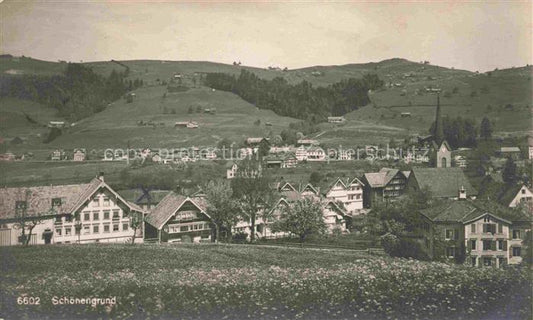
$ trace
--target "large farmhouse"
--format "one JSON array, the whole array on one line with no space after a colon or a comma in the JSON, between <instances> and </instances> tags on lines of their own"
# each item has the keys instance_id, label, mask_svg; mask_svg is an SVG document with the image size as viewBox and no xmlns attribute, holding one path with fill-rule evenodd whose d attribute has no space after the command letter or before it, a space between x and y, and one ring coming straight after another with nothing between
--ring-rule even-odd
<instances>
[{"instance_id":1,"label":"large farmhouse","mask_svg":"<svg viewBox=\"0 0 533 320\"><path fill-rule=\"evenodd\" d=\"M407 182L407 188L409 192L418 192L421 190L426 190L430 191L431 195L436 198L457 198L459 189L464 189L468 197L475 199L478 193L476 189L473 188L461 168L455 168L414 168L411 173Z\"/></svg>"},{"instance_id":2,"label":"large farmhouse","mask_svg":"<svg viewBox=\"0 0 533 320\"><path fill-rule=\"evenodd\" d=\"M369 173L365 173L362 179L362 183L364 183L364 206L367 208L371 207L376 201L385 200L390 200L400 196L403 194L410 173L408 171L404 172L397 169L383 168L379 172Z\"/></svg>"},{"instance_id":3,"label":"large farmhouse","mask_svg":"<svg viewBox=\"0 0 533 320\"><path fill-rule=\"evenodd\" d=\"M85 184L11 188L0 188L0 245L17 245L23 241L21 225L25 225L24 232L27 237L30 226L36 225L31 231L30 244L106 242L130 242L134 234L130 221L139 214L138 220L142 221L143 209L136 205L127 201L105 183L102 175ZM137 231L138 241L142 241L142 225Z\"/></svg>"},{"instance_id":4,"label":"large farmhouse","mask_svg":"<svg viewBox=\"0 0 533 320\"><path fill-rule=\"evenodd\" d=\"M351 216L361 214L363 207L363 188L366 185L356 178L350 179L351 178L345 179L338 178L336 181L326 188L324 188L323 193L327 199L337 202L337 201L342 203L347 213Z\"/></svg>"}]
</instances>

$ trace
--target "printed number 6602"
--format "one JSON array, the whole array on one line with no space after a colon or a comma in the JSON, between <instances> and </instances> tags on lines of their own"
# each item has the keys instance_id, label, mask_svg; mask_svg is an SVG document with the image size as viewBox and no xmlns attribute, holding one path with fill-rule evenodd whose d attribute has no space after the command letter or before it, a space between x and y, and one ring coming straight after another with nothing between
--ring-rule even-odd
<instances>
[{"instance_id":1,"label":"printed number 6602","mask_svg":"<svg viewBox=\"0 0 533 320\"><path fill-rule=\"evenodd\" d=\"M40 305L40 298L38 297L18 297L17 300L17 304L22 305Z\"/></svg>"}]
</instances>

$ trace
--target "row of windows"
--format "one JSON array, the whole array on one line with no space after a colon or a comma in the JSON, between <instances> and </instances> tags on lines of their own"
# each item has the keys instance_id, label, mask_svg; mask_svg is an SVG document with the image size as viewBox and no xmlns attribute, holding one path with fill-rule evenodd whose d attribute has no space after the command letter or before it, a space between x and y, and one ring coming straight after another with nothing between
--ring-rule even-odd
<instances>
[{"instance_id":1,"label":"row of windows","mask_svg":"<svg viewBox=\"0 0 533 320\"><path fill-rule=\"evenodd\" d=\"M169 225L168 230L169 233L173 233L186 232L192 231L209 230L210 228L209 224L207 223L193 223L195 224L181 225Z\"/></svg>"},{"instance_id":2,"label":"row of windows","mask_svg":"<svg viewBox=\"0 0 533 320\"><path fill-rule=\"evenodd\" d=\"M493 258L491 257L483 257L482 259L481 257L480 264L481 262L483 266L493 266L494 264L495 263ZM506 261L507 259L503 257L497 257L499 266L502 266L506 264L507 263ZM472 256L471 261L472 266L476 266L477 264L477 258Z\"/></svg>"},{"instance_id":3,"label":"row of windows","mask_svg":"<svg viewBox=\"0 0 533 320\"><path fill-rule=\"evenodd\" d=\"M108 207L111 206L110 199L108 197L104 197L102 202L102 206L104 207ZM100 205L100 197L95 197L92 201L92 206L95 207L99 207Z\"/></svg>"},{"instance_id":4,"label":"row of windows","mask_svg":"<svg viewBox=\"0 0 533 320\"><path fill-rule=\"evenodd\" d=\"M56 228L55 231L56 236L60 237L64 235L64 236L79 235L82 230L83 235L92 234L98 234L102 232L105 233L115 232L128 231L129 229L129 223L122 223L122 230L120 230L120 224L104 224L102 230L100 224L92 225L83 225L81 230L75 228L75 227Z\"/></svg>"},{"instance_id":5,"label":"row of windows","mask_svg":"<svg viewBox=\"0 0 533 320\"><path fill-rule=\"evenodd\" d=\"M355 195L348 195L348 200L352 200L357 199L357 200L361 199L361 195L359 194Z\"/></svg>"}]
</instances>

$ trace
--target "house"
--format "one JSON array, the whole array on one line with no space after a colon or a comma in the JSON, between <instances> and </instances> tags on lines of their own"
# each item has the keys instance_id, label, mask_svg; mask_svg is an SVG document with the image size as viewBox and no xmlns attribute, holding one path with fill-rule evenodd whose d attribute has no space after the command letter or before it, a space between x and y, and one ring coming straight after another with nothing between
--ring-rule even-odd
<instances>
[{"instance_id":1,"label":"house","mask_svg":"<svg viewBox=\"0 0 533 320\"><path fill-rule=\"evenodd\" d=\"M347 214L351 216L360 214L363 210L363 192L365 185L358 178L351 178L345 179L337 178L331 185L323 190L324 197L329 200L342 203Z\"/></svg>"},{"instance_id":2,"label":"house","mask_svg":"<svg viewBox=\"0 0 533 320\"><path fill-rule=\"evenodd\" d=\"M324 150L322 148L318 147L308 147L306 151L307 153L307 161L325 161L326 159L326 154Z\"/></svg>"},{"instance_id":3,"label":"house","mask_svg":"<svg viewBox=\"0 0 533 320\"><path fill-rule=\"evenodd\" d=\"M253 148L254 147L259 147L260 144L265 142L269 144L267 145L270 146L269 140L268 138L258 137L250 137L245 140L246 145L247 145Z\"/></svg>"},{"instance_id":4,"label":"house","mask_svg":"<svg viewBox=\"0 0 533 320\"><path fill-rule=\"evenodd\" d=\"M297 140L297 145L302 146L318 146L320 144L318 140L312 139L301 139Z\"/></svg>"},{"instance_id":5,"label":"house","mask_svg":"<svg viewBox=\"0 0 533 320\"><path fill-rule=\"evenodd\" d=\"M32 231L31 244L107 242L130 242L134 234L131 224L133 218L140 216L141 221L145 211L138 206L126 200L105 183L102 174L87 184L29 187L5 188L0 189L0 245L16 245L21 243L22 231L18 228L20 219L29 222L40 216L41 223L36 225ZM143 241L142 227L138 228L136 236L139 242Z\"/></svg>"},{"instance_id":6,"label":"house","mask_svg":"<svg viewBox=\"0 0 533 320\"><path fill-rule=\"evenodd\" d=\"M86 153L85 149L74 149L73 156L73 161L75 161L80 162L85 161L86 157Z\"/></svg>"},{"instance_id":7,"label":"house","mask_svg":"<svg viewBox=\"0 0 533 320\"><path fill-rule=\"evenodd\" d=\"M407 182L407 186L408 192L420 192L420 190L426 189L430 191L432 197L437 198L457 199L457 190L464 188L469 198L475 199L478 193L472 186L461 168L455 168L413 168Z\"/></svg>"},{"instance_id":8,"label":"house","mask_svg":"<svg viewBox=\"0 0 533 320\"><path fill-rule=\"evenodd\" d=\"M330 123L343 123L345 122L345 118L342 116L332 116L327 118L329 124Z\"/></svg>"},{"instance_id":9,"label":"house","mask_svg":"<svg viewBox=\"0 0 533 320\"><path fill-rule=\"evenodd\" d=\"M163 198L151 212L146 216L145 231L147 241L168 242L211 242L211 231L213 224L210 217L207 213L205 199L194 197L189 197L171 192Z\"/></svg>"},{"instance_id":10,"label":"house","mask_svg":"<svg viewBox=\"0 0 533 320\"><path fill-rule=\"evenodd\" d=\"M175 122L175 127L182 127L190 129L198 128L199 126L197 122L189 120L190 121L183 121Z\"/></svg>"},{"instance_id":11,"label":"house","mask_svg":"<svg viewBox=\"0 0 533 320\"><path fill-rule=\"evenodd\" d=\"M506 158L510 157L514 160L518 160L520 159L521 151L519 147L501 147L498 152L498 154L502 157Z\"/></svg>"},{"instance_id":12,"label":"house","mask_svg":"<svg viewBox=\"0 0 533 320\"><path fill-rule=\"evenodd\" d=\"M411 117L411 113L409 112L402 112L401 115L402 119L403 118Z\"/></svg>"},{"instance_id":13,"label":"house","mask_svg":"<svg viewBox=\"0 0 533 320\"><path fill-rule=\"evenodd\" d=\"M456 155L454 158L455 163L457 167L462 168L466 168L468 163L466 157L465 157L461 155Z\"/></svg>"},{"instance_id":14,"label":"house","mask_svg":"<svg viewBox=\"0 0 533 320\"><path fill-rule=\"evenodd\" d=\"M149 188L144 188L146 189L140 188L121 190L117 192L126 200L131 203L134 203L140 207L146 212L148 212L156 206L164 197L168 195L171 191L165 190L152 190Z\"/></svg>"},{"instance_id":15,"label":"house","mask_svg":"<svg viewBox=\"0 0 533 320\"><path fill-rule=\"evenodd\" d=\"M289 153L285 154L279 155L274 155L264 156L263 160L268 168L291 168L295 167L298 161L294 153Z\"/></svg>"},{"instance_id":16,"label":"house","mask_svg":"<svg viewBox=\"0 0 533 320\"><path fill-rule=\"evenodd\" d=\"M407 173L396 169L386 168L382 168L379 172L365 173L361 180L363 185L363 204L365 208L370 208L376 201L383 200L392 200L402 195L405 191L408 178Z\"/></svg>"},{"instance_id":17,"label":"house","mask_svg":"<svg viewBox=\"0 0 533 320\"><path fill-rule=\"evenodd\" d=\"M528 151L529 157L528 157L530 160L533 159L533 136L529 136L528 139Z\"/></svg>"},{"instance_id":18,"label":"house","mask_svg":"<svg viewBox=\"0 0 533 320\"><path fill-rule=\"evenodd\" d=\"M48 126L50 128L58 128L60 129L66 127L66 123L63 121L49 121Z\"/></svg>"},{"instance_id":19,"label":"house","mask_svg":"<svg viewBox=\"0 0 533 320\"><path fill-rule=\"evenodd\" d=\"M65 154L63 150L57 149L51 153L50 159L53 161L57 161L64 160L65 158Z\"/></svg>"},{"instance_id":20,"label":"house","mask_svg":"<svg viewBox=\"0 0 533 320\"><path fill-rule=\"evenodd\" d=\"M525 185L517 185L512 187L507 188L505 192L499 197L498 202L506 207L514 208L520 205L525 205L531 212L533 215L533 192Z\"/></svg>"},{"instance_id":21,"label":"house","mask_svg":"<svg viewBox=\"0 0 533 320\"><path fill-rule=\"evenodd\" d=\"M301 146L297 148L295 152L295 155L298 161L306 161L307 159L307 151L305 147L303 146Z\"/></svg>"},{"instance_id":22,"label":"house","mask_svg":"<svg viewBox=\"0 0 533 320\"><path fill-rule=\"evenodd\" d=\"M190 129L194 129L199 127L198 123L193 121L189 121L186 126L186 128Z\"/></svg>"},{"instance_id":23,"label":"house","mask_svg":"<svg viewBox=\"0 0 533 320\"><path fill-rule=\"evenodd\" d=\"M236 162L232 161L226 163L226 177L227 179L231 179L235 177L237 172L238 166Z\"/></svg>"},{"instance_id":24,"label":"house","mask_svg":"<svg viewBox=\"0 0 533 320\"><path fill-rule=\"evenodd\" d=\"M0 161L14 161L15 159L15 154L14 154L10 152L6 152L8 153L0 154Z\"/></svg>"},{"instance_id":25,"label":"house","mask_svg":"<svg viewBox=\"0 0 533 320\"><path fill-rule=\"evenodd\" d=\"M459 201L447 200L442 204L420 211L424 222L424 226L422 232L426 249L431 257L442 256L460 262L473 266L494 266L498 267L509 264L517 264L521 262L525 252L523 248L523 241L526 232L531 230L532 225L531 218L518 211L500 207L496 203L491 203L467 200L463 189L459 189L457 197Z\"/></svg>"}]
</instances>

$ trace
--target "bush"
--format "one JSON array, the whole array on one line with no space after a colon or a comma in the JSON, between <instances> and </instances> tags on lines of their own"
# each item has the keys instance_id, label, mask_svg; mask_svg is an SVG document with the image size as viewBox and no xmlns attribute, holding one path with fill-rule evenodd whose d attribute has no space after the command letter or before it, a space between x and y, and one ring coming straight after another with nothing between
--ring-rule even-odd
<instances>
[{"instance_id":1,"label":"bush","mask_svg":"<svg viewBox=\"0 0 533 320\"><path fill-rule=\"evenodd\" d=\"M248 236L246 233L242 232L239 232L232 235L232 242L235 243L247 243L247 240Z\"/></svg>"},{"instance_id":2,"label":"bush","mask_svg":"<svg viewBox=\"0 0 533 320\"><path fill-rule=\"evenodd\" d=\"M381 236L381 241L384 251L392 257L413 258L419 260L429 260L429 256L423 249L421 245L415 240L407 238L399 237L389 233Z\"/></svg>"}]
</instances>

